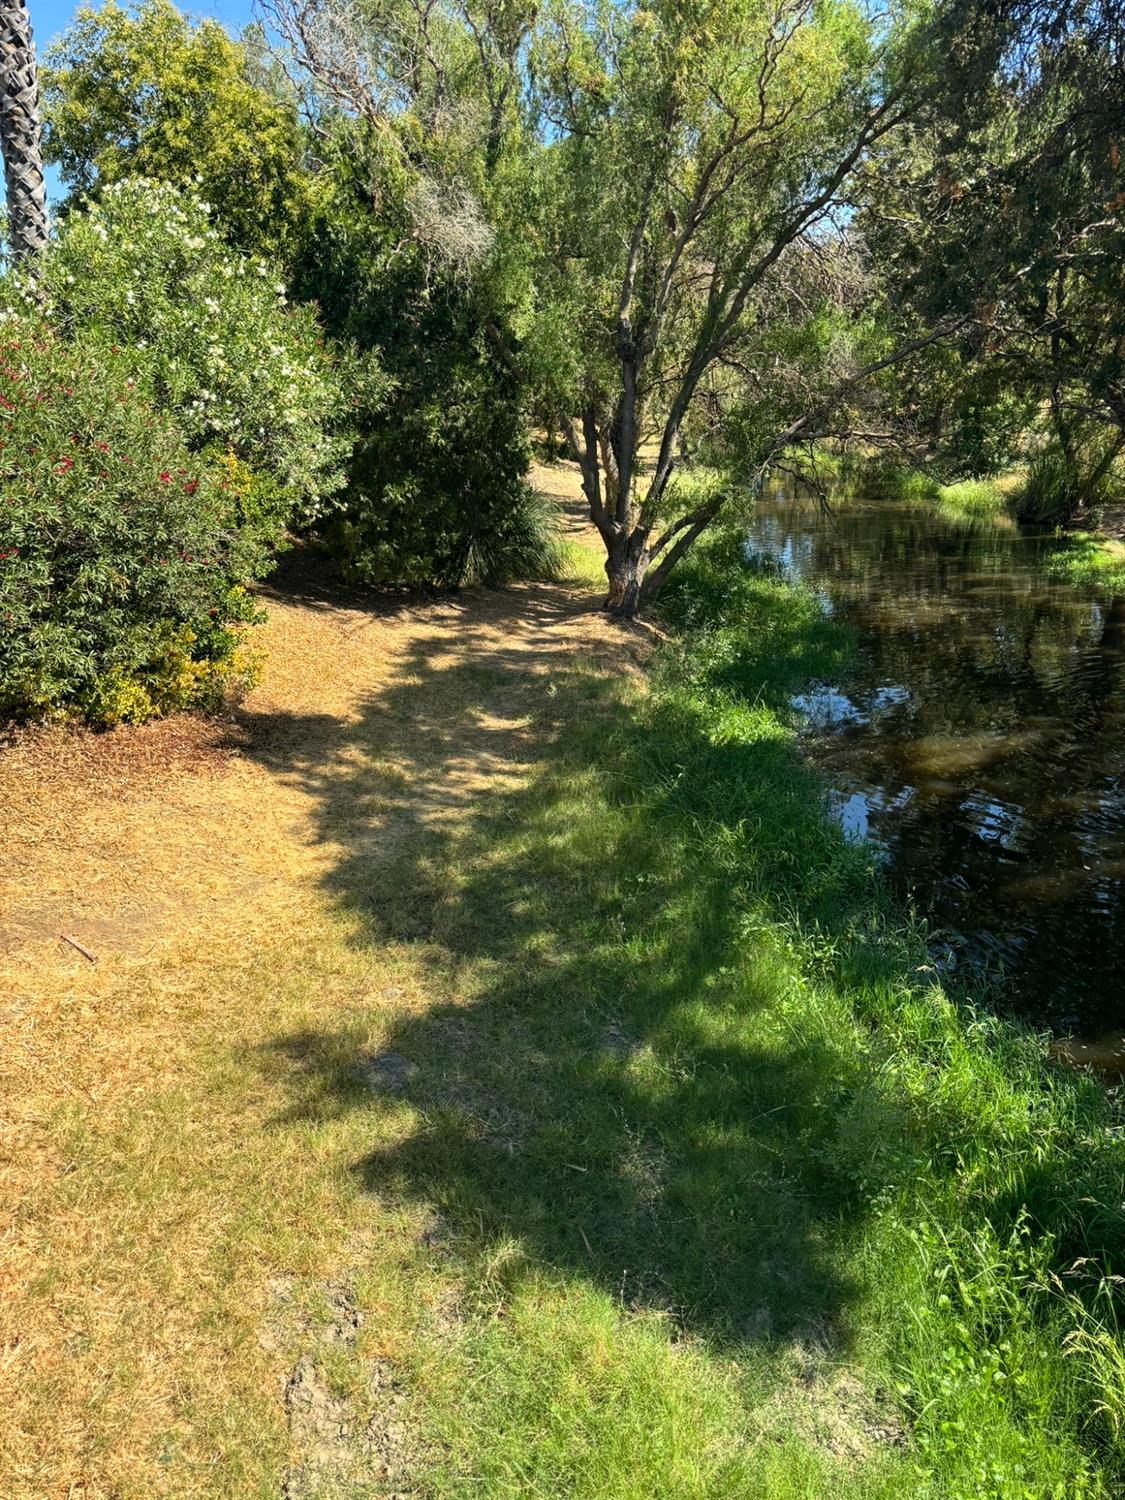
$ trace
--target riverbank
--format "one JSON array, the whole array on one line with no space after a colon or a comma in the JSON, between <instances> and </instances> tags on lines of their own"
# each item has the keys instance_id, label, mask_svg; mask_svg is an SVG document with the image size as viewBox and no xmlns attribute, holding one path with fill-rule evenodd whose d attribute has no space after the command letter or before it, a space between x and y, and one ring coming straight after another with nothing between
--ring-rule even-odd
<instances>
[{"instance_id":1,"label":"riverbank","mask_svg":"<svg viewBox=\"0 0 1125 1500\"><path fill-rule=\"evenodd\" d=\"M1081 588L1090 589L1115 597L1125 597L1125 543L1116 537L1085 533L1070 533L1060 539L1060 546L1050 562L1051 570L1054 574Z\"/></svg>"},{"instance_id":2,"label":"riverbank","mask_svg":"<svg viewBox=\"0 0 1125 1500\"><path fill-rule=\"evenodd\" d=\"M1023 521L1030 525L1051 526L1059 523L1060 551L1070 552L1057 571L1074 583L1118 586L1125 575L1125 506L1106 488L1100 502L1063 525L1058 518L1068 515L1065 485L1059 484L1049 464L1044 471L1053 483L1044 491L1044 473L1036 474L1034 465L1017 467L995 476L943 484L925 471L876 459L836 462L831 468L844 495L865 495L933 506L945 520L970 524L978 521L1007 522Z\"/></svg>"},{"instance_id":3,"label":"riverbank","mask_svg":"<svg viewBox=\"0 0 1125 1500\"><path fill-rule=\"evenodd\" d=\"M1125 1399L1104 1274L1121 1269L1120 1150L1101 1089L1047 1063L1042 1040L951 1000L869 865L823 816L817 783L795 756L788 700L808 680L840 672L850 643L804 593L745 570L732 542L701 557L667 606L677 641L605 623L592 585L572 583L388 606L293 584L271 596L267 678L229 731L167 726L17 750L4 767L5 792L28 811L6 893L20 920L5 960L14 1007L5 1104L16 1136L9 1195L20 1204L11 1260L0 1473L11 1496L333 1497L392 1492L439 1497L934 1497L1113 1496L1125 1472L1116 1434ZM576 475L562 466L541 478L573 510ZM64 929L98 960L57 942Z\"/></svg>"},{"instance_id":4,"label":"riverbank","mask_svg":"<svg viewBox=\"0 0 1125 1500\"><path fill-rule=\"evenodd\" d=\"M861 493L868 484L879 497L932 506L947 520L970 523L983 520L999 521L1014 520L1026 479L1026 470L1018 469L993 478L971 479L945 484L921 470L893 464L876 467L869 478L861 468L859 479L851 485L851 493Z\"/></svg>"},{"instance_id":5,"label":"riverbank","mask_svg":"<svg viewBox=\"0 0 1125 1500\"><path fill-rule=\"evenodd\" d=\"M971 526L985 521L994 525L1016 525L1025 506L1029 469L1021 466L994 477L943 484L923 470L874 458L849 460L824 452L817 458L818 470L834 492L846 497L859 496L893 500L929 507L949 523ZM1125 595L1125 507L1115 502L1095 513L1096 524L1058 530L1058 551L1048 562L1048 572L1078 587Z\"/></svg>"}]
</instances>

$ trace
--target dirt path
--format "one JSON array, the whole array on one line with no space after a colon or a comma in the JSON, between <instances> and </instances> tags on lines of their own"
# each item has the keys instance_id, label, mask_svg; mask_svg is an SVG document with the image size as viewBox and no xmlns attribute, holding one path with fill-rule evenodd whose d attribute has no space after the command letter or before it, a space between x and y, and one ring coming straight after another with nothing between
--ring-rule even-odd
<instances>
[{"instance_id":1,"label":"dirt path","mask_svg":"<svg viewBox=\"0 0 1125 1500\"><path fill-rule=\"evenodd\" d=\"M254 1049L354 1010L377 1057L378 1015L429 1004L425 955L406 942L359 946L332 880L342 859L369 861L373 891L400 843L453 833L469 809L521 780L534 763L550 679L582 657L605 658L608 630L589 586L557 584L417 604L288 589L269 593L265 678L232 723L207 725L186 719L103 735L22 737L0 756L6 839L0 886L2 1200L13 1208L1 1242L4 1308L0 1334L0 1492L13 1498L313 1494L316 1465L333 1467L347 1423L307 1363L310 1319L330 1342L355 1342L354 1286L309 1309L308 1287L325 1289L358 1230L348 1194L318 1157L317 1131L290 1147L267 1138L288 1093L285 1068L263 1069ZM384 1339L366 1350L373 1444L393 1479ZM574 473L560 467L541 476L566 508L571 538L583 539ZM616 634L613 646L641 655L643 639ZM478 681L467 701L466 671Z\"/></svg>"}]
</instances>

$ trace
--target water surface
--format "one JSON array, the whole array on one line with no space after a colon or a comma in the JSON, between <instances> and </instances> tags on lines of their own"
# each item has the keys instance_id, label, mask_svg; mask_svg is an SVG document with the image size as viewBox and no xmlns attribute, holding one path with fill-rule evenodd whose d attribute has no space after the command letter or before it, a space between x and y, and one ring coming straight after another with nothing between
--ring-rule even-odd
<instances>
[{"instance_id":1,"label":"water surface","mask_svg":"<svg viewBox=\"0 0 1125 1500\"><path fill-rule=\"evenodd\" d=\"M947 965L1003 972L1002 1003L1039 1024L1092 1037L1125 1024L1125 598L1094 597L1048 577L1042 566L1054 540L1022 534L1005 521L959 528L930 509L889 502L839 501L827 517L816 501L774 496L758 504L748 546L815 590L827 609L859 631L859 659L843 681L821 684L798 699L810 744L829 781L833 808L849 836L873 841L892 879L932 919L935 951Z\"/></svg>"}]
</instances>

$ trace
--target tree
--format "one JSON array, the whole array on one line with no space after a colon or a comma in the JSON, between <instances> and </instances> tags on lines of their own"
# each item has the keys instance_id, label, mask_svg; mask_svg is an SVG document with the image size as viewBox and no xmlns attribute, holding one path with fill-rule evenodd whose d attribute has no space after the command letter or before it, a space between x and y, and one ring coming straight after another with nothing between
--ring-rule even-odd
<instances>
[{"instance_id":1,"label":"tree","mask_svg":"<svg viewBox=\"0 0 1125 1500\"><path fill-rule=\"evenodd\" d=\"M496 303L473 273L474 248L485 225L478 214L446 199L446 215L424 213L418 183L365 159L363 126L343 132L337 150L324 152L335 190L309 239L296 282L300 295L314 299L332 336L362 351L375 351L386 381L374 406L355 390L357 438L346 491L320 532L347 577L368 584L455 587L472 582L500 583L549 574L557 558L550 527L525 478L530 452L519 383L481 331Z\"/></svg>"},{"instance_id":2,"label":"tree","mask_svg":"<svg viewBox=\"0 0 1125 1500\"><path fill-rule=\"evenodd\" d=\"M960 353L977 387L1018 394L1043 407L1058 452L1071 507L1082 508L1125 447L1125 170L1122 165L1122 101L1125 97L1125 7L1117 0L1007 0L996 8L973 86L942 90L881 161L878 183L861 216L865 235L906 318L929 319L957 316L964 319Z\"/></svg>"},{"instance_id":3,"label":"tree","mask_svg":"<svg viewBox=\"0 0 1125 1500\"><path fill-rule=\"evenodd\" d=\"M295 251L314 188L303 166L304 142L294 98L285 96L279 77L258 65L256 53L230 37L219 23L207 19L195 25L166 0L145 0L131 12L109 0L97 11L82 8L50 56L43 74L48 153L77 199L128 177L148 177L180 186L191 183L211 206L231 242L241 250L289 259Z\"/></svg>"},{"instance_id":4,"label":"tree","mask_svg":"<svg viewBox=\"0 0 1125 1500\"><path fill-rule=\"evenodd\" d=\"M324 202L297 268L297 294L316 300L331 334L377 354L390 386L377 411L363 410L347 494L322 533L347 574L364 582L446 586L548 575L559 559L550 521L525 479L530 457L526 417L527 383L507 356L506 332L508 308L525 298L519 196L525 177L521 123L521 76L532 7L515 0L466 0L466 4L384 0L361 10L319 0L270 0L265 11L304 84L304 108L323 168Z\"/></svg>"},{"instance_id":5,"label":"tree","mask_svg":"<svg viewBox=\"0 0 1125 1500\"><path fill-rule=\"evenodd\" d=\"M48 224L41 140L38 76L30 20L25 0L5 0L0 7L0 150L3 156L9 223L9 237L12 255L20 260L36 256L47 243Z\"/></svg>"},{"instance_id":6,"label":"tree","mask_svg":"<svg viewBox=\"0 0 1125 1500\"><path fill-rule=\"evenodd\" d=\"M630 615L722 506L716 493L652 545L652 531L668 506L680 439L717 364L735 358L746 332L763 313L754 291L777 277L778 262L797 241L826 236L840 187L902 112L890 47L877 47L873 30L848 3L814 9L800 0L615 7L561 1L546 9L498 0L388 0L359 12L327 0L272 0L270 17L319 97L368 125L415 184L412 201L445 203L444 224L485 221L474 275L493 295L483 301L483 331L539 410L556 411L580 463L591 514L606 544L610 609ZM640 449L655 432L660 447L654 471L642 487ZM647 584L649 560L666 552Z\"/></svg>"},{"instance_id":7,"label":"tree","mask_svg":"<svg viewBox=\"0 0 1125 1500\"><path fill-rule=\"evenodd\" d=\"M593 6L560 4L540 31L536 61L541 138L552 163L558 205L545 247L544 274L556 267L555 289L572 300L572 379L563 420L581 466L589 508L607 549L608 610L631 617L726 506L734 487L710 486L701 500L674 481L686 428L741 375L752 386L759 419L772 410L778 425L769 433L758 420L752 468L760 473L780 448L838 418L838 400L897 356L872 342L860 306L840 304L831 353L842 356L806 385L793 361L793 341L769 336L780 309L787 328L809 268L839 256L842 208L881 142L911 116L921 94L912 31L888 32L851 4L810 5L798 0L718 4L703 0L603 13ZM762 358L790 377L762 390ZM845 353L841 340L850 322L858 335ZM821 311L805 300L813 321Z\"/></svg>"}]
</instances>

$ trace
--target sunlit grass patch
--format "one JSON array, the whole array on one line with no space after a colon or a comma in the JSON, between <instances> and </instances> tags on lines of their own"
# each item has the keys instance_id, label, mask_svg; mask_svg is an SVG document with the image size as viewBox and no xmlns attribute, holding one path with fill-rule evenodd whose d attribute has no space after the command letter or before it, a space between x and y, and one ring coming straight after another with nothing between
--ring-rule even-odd
<instances>
[{"instance_id":1,"label":"sunlit grass patch","mask_svg":"<svg viewBox=\"0 0 1125 1500\"><path fill-rule=\"evenodd\" d=\"M965 480L954 484L937 486L936 501L943 513L954 516L971 518L1000 516L1005 514L1009 500L997 482L992 480Z\"/></svg>"},{"instance_id":2,"label":"sunlit grass patch","mask_svg":"<svg viewBox=\"0 0 1125 1500\"><path fill-rule=\"evenodd\" d=\"M443 1453L432 1479L436 1492L453 1496L566 1496L581 1500L643 1495L654 1500L742 1500L748 1496L810 1500L830 1493L853 1498L901 1494L909 1469L860 1400L850 1405L815 1370L799 1356L777 1358L764 1344L724 1358L682 1331L666 1311L624 1308L611 1291L592 1288L584 1279L530 1270L515 1256L493 1306L480 1309L458 1336L431 1353L426 1375L432 1400L439 1406Z\"/></svg>"},{"instance_id":3,"label":"sunlit grass patch","mask_svg":"<svg viewBox=\"0 0 1125 1500\"><path fill-rule=\"evenodd\" d=\"M1078 586L1092 588L1114 595L1125 594L1125 544L1118 540L1082 534L1072 534L1060 539L1059 548L1049 556L1048 565L1052 573Z\"/></svg>"},{"instance_id":4,"label":"sunlit grass patch","mask_svg":"<svg viewBox=\"0 0 1125 1500\"><path fill-rule=\"evenodd\" d=\"M588 585L592 588L604 588L606 583L604 552L593 543L569 539L561 544L560 577L562 581Z\"/></svg>"}]
</instances>

